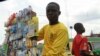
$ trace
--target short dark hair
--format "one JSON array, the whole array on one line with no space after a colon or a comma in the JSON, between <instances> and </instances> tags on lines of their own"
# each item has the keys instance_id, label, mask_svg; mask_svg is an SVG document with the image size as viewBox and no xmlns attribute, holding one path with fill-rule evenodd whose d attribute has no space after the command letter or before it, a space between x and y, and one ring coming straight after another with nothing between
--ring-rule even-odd
<instances>
[{"instance_id":1,"label":"short dark hair","mask_svg":"<svg viewBox=\"0 0 100 56\"><path fill-rule=\"evenodd\" d=\"M82 23L76 23L74 26L74 28L76 32L81 34L81 33L85 32L85 31L84 27Z\"/></svg>"},{"instance_id":2,"label":"short dark hair","mask_svg":"<svg viewBox=\"0 0 100 56\"><path fill-rule=\"evenodd\" d=\"M56 5L58 10L60 10L60 7L58 3L54 2L50 2L47 6L46 9L49 5L53 4Z\"/></svg>"}]
</instances>

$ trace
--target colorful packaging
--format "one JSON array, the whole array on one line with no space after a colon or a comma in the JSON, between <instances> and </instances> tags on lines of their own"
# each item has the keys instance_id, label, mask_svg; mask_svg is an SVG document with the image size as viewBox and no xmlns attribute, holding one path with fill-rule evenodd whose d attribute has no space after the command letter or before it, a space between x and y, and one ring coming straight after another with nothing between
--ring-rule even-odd
<instances>
[{"instance_id":1,"label":"colorful packaging","mask_svg":"<svg viewBox=\"0 0 100 56\"><path fill-rule=\"evenodd\" d=\"M33 46L31 39L27 38L26 39L26 47L28 48L32 48Z\"/></svg>"},{"instance_id":2,"label":"colorful packaging","mask_svg":"<svg viewBox=\"0 0 100 56\"><path fill-rule=\"evenodd\" d=\"M37 34L38 30L38 19L35 15L35 17L31 17L33 18L29 21L28 20L29 31L27 35L28 38L35 36L38 36L38 32Z\"/></svg>"}]
</instances>

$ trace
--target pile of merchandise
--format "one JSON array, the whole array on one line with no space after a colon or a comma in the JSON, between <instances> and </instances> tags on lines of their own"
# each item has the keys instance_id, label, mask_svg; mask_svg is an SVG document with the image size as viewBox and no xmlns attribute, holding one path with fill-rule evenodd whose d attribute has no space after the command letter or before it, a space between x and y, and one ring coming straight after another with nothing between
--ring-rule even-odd
<instances>
[{"instance_id":1,"label":"pile of merchandise","mask_svg":"<svg viewBox=\"0 0 100 56\"><path fill-rule=\"evenodd\" d=\"M37 35L38 29L38 17L37 17L35 12L33 11L32 10L31 6L30 6L26 8L24 8L24 9L19 11L18 13L14 13L10 16L8 20L5 24L6 29L7 27L6 32L6 36L8 45L8 49L7 56L37 56L37 47L36 49L37 45L37 41L38 33Z\"/></svg>"}]
</instances>

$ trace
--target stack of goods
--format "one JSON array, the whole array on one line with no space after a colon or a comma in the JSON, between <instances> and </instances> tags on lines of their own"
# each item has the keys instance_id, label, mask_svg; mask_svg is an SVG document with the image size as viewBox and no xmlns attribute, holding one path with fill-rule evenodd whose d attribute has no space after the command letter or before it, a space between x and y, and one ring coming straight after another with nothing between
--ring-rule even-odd
<instances>
[{"instance_id":1,"label":"stack of goods","mask_svg":"<svg viewBox=\"0 0 100 56\"><path fill-rule=\"evenodd\" d=\"M36 56L37 52L36 48L37 44L37 39L38 33L37 35L38 29L38 17L37 17L35 12L33 11L32 10L31 6L29 6L29 7L19 11L18 13L13 13L9 18L6 24L4 25L7 27L6 32L6 34L9 34L5 37L8 37L8 42L7 40L8 44L8 56L19 56L32 55ZM33 52L34 51L36 52Z\"/></svg>"}]
</instances>

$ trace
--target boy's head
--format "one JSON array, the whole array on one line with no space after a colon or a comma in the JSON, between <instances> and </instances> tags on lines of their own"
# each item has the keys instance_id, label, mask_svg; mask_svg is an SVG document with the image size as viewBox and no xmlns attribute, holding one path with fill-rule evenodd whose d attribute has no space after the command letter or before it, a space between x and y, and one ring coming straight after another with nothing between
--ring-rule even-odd
<instances>
[{"instance_id":1,"label":"boy's head","mask_svg":"<svg viewBox=\"0 0 100 56\"><path fill-rule=\"evenodd\" d=\"M58 4L54 2L51 2L47 5L46 10L46 14L48 19L50 23L53 23L58 22L58 18L61 12L60 13L60 8L59 4Z\"/></svg>"},{"instance_id":2,"label":"boy's head","mask_svg":"<svg viewBox=\"0 0 100 56\"><path fill-rule=\"evenodd\" d=\"M76 23L74 26L75 31L79 34L81 34L85 32L85 29L82 23Z\"/></svg>"}]
</instances>

